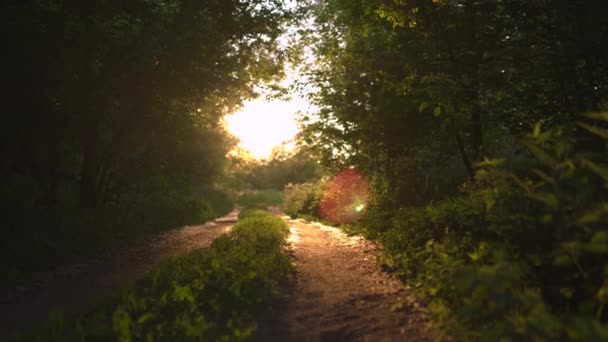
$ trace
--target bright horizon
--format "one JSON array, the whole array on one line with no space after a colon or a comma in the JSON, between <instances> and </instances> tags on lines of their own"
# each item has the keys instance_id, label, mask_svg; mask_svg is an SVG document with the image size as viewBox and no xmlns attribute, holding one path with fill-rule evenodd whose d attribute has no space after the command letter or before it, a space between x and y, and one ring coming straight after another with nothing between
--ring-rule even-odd
<instances>
[{"instance_id":1,"label":"bright horizon","mask_svg":"<svg viewBox=\"0 0 608 342\"><path fill-rule=\"evenodd\" d=\"M299 131L296 119L296 113L299 111L305 111L308 107L307 102L300 98L294 97L292 101L273 100L268 102L261 98L245 102L244 106L240 111L225 117L226 122L229 132L241 140L238 146L252 153L255 158L260 159L268 158L273 148L279 146L284 142L292 140Z\"/></svg>"}]
</instances>

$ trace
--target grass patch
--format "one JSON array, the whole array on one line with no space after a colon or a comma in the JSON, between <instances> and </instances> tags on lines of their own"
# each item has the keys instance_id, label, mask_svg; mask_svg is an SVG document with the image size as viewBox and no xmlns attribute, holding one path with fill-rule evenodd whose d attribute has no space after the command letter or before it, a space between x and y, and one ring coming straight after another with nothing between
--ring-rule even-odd
<instances>
[{"instance_id":1,"label":"grass patch","mask_svg":"<svg viewBox=\"0 0 608 342\"><path fill-rule=\"evenodd\" d=\"M254 207L252 208L247 208L241 211L238 216L240 220L241 219L249 218L264 217L268 215L268 213L266 210L260 209Z\"/></svg>"},{"instance_id":2,"label":"grass patch","mask_svg":"<svg viewBox=\"0 0 608 342\"><path fill-rule=\"evenodd\" d=\"M181 341L188 340L203 341L218 340L229 341L250 339L257 327L257 321L269 314L284 295L283 285L289 278L293 267L289 257L284 250L285 239L290 232L284 221L267 213L256 211L254 215L247 215L238 221L231 232L216 239L209 248L197 250L187 255L172 258L157 267L117 297L110 299L86 316L65 320L61 315L55 314L44 331L36 336L22 337L20 341L96 341L115 340Z\"/></svg>"}]
</instances>

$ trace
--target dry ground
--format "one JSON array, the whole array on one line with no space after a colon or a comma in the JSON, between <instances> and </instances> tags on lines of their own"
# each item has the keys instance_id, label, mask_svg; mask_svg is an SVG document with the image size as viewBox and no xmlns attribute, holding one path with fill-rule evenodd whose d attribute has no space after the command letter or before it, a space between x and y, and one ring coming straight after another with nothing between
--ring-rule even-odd
<instances>
[{"instance_id":1,"label":"dry ground","mask_svg":"<svg viewBox=\"0 0 608 342\"><path fill-rule=\"evenodd\" d=\"M428 322L423 312L397 279L381 271L376 261L380 250L377 245L360 237L348 236L338 229L317 223L311 223L301 220L291 220L284 216L290 226L291 234L289 243L294 256L297 270L292 296L282 311L277 313L275 317L262 325L260 340L266 341L433 341L438 339L428 328Z\"/></svg>"}]
</instances>

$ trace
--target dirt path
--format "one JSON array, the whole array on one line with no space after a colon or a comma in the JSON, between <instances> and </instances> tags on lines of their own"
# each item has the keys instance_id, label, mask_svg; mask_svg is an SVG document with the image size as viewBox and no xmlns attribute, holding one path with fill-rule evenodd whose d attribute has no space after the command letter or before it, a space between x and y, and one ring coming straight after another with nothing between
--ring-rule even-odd
<instances>
[{"instance_id":1,"label":"dirt path","mask_svg":"<svg viewBox=\"0 0 608 342\"><path fill-rule=\"evenodd\" d=\"M380 252L378 246L360 237L349 237L338 229L315 223L286 219L291 229L290 243L295 257L297 273L293 296L287 304L284 312L278 314L271 324L263 325L260 340L288 341L432 341L437 340L427 327L427 321L423 313L414 302L410 300L407 292L396 279L381 271L376 262L376 257Z\"/></svg>"},{"instance_id":2,"label":"dirt path","mask_svg":"<svg viewBox=\"0 0 608 342\"><path fill-rule=\"evenodd\" d=\"M238 211L236 210L226 216L205 224L178 228L167 232L135 248L109 252L98 260L91 260L84 264L71 265L49 273L39 275L33 282L26 287L1 294L0 301L0 340L6 341L18 331L29 331L48 319L50 311L59 307L70 313L83 313L96 301L112 293L144 274L161 261L171 256L185 253L190 250L207 246L214 238L230 229L232 223L237 220Z\"/></svg>"}]
</instances>

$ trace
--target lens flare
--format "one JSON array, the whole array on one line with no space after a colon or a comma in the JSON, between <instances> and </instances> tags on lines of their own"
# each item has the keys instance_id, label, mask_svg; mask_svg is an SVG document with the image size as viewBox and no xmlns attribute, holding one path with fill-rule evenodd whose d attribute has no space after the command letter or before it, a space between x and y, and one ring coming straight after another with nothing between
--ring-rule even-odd
<instances>
[{"instance_id":1,"label":"lens flare","mask_svg":"<svg viewBox=\"0 0 608 342\"><path fill-rule=\"evenodd\" d=\"M336 175L327 185L320 202L319 211L324 218L334 223L342 224L343 223L351 223L357 220L362 216L368 201L369 191L368 183L364 177L356 170L351 168L343 171Z\"/></svg>"}]
</instances>

